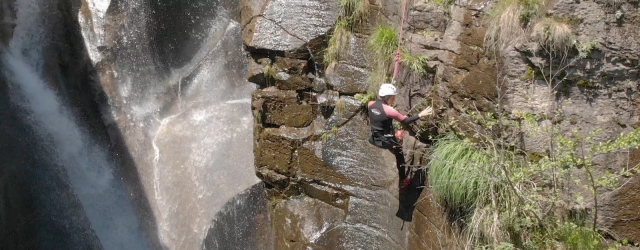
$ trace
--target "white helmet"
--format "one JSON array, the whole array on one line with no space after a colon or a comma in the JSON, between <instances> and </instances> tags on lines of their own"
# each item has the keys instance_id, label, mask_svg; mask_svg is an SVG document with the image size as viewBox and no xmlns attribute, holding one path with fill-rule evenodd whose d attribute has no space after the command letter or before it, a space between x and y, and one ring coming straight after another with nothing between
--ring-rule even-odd
<instances>
[{"instance_id":1,"label":"white helmet","mask_svg":"<svg viewBox=\"0 0 640 250\"><path fill-rule=\"evenodd\" d=\"M387 83L381 85L379 90L378 94L380 97L393 95L397 95L396 88L394 85Z\"/></svg>"}]
</instances>

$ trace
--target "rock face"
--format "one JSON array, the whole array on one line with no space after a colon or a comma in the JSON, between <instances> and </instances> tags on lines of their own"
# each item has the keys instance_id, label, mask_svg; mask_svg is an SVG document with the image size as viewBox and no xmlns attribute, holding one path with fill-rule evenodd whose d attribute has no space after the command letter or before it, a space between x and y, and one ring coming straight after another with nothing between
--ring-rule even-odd
<instances>
[{"instance_id":1,"label":"rock face","mask_svg":"<svg viewBox=\"0 0 640 250\"><path fill-rule=\"evenodd\" d=\"M13 7L15 1L3 1L0 5L0 16L2 16L2 20L0 20L0 45L7 46L8 42L12 35L15 24L15 10Z\"/></svg>"},{"instance_id":2,"label":"rock face","mask_svg":"<svg viewBox=\"0 0 640 250\"><path fill-rule=\"evenodd\" d=\"M0 236L0 249L34 249L43 248L66 249L99 249L103 248L87 209L70 172L64 155L56 155L61 145L55 142L55 136L48 132L53 130L64 133L67 146L76 144L73 128L81 128L94 137L95 142L104 142L106 138L105 130L92 97L91 91L86 84L91 74L91 68L85 63L87 56L73 15L64 15L76 11L68 1L3 1L0 5L0 58L0 125L2 132L0 183L0 215L3 226ZM50 118L67 121L62 127L59 123L41 123L53 119L42 119L42 109L52 111ZM69 112L83 118L74 121L55 118L65 117ZM53 90L64 94L53 98ZM92 190L84 189L81 193L90 194ZM59 108L70 107L65 112Z\"/></svg>"},{"instance_id":3,"label":"rock face","mask_svg":"<svg viewBox=\"0 0 640 250\"><path fill-rule=\"evenodd\" d=\"M247 24L243 31L244 43L250 50L248 79L260 85L262 89L255 91L252 97L252 108L255 116L254 143L256 173L267 185L271 202L270 209L276 249L409 249L413 246L427 247L430 238L418 239L437 230L449 230L441 208L429 202L419 202L420 215L415 216L417 221L428 220L425 215L438 214L438 218L428 227L417 226L409 231L401 230L402 220L394 216L399 208L395 158L390 152L372 146L366 140L370 130L361 112L363 107L352 95L367 91L368 66L366 52L367 39L359 36L351 36L348 49L337 63L330 66L325 73L318 66L324 64L316 52L324 49L315 40L326 41L328 32L339 14L335 1L294 1L287 4L303 7L313 6L314 10L297 9L295 13L276 7L283 4L279 1L242 1L242 23ZM277 21L282 18L296 21L292 22Z\"/></svg>"},{"instance_id":4,"label":"rock face","mask_svg":"<svg viewBox=\"0 0 640 250\"><path fill-rule=\"evenodd\" d=\"M291 13L274 7L282 5L278 0L246 1L241 2L244 44L250 49L248 80L260 85L261 89L253 93L255 163L257 175L268 184L276 243L276 249L325 248L332 249L360 249L360 243L384 249L419 249L454 248L460 242L456 230L451 229L444 210L428 192L422 192L413 214L414 220L408 232L396 230L401 220L392 216L398 203L393 156L366 143L367 125L360 113L360 105L351 95L367 92L369 69L366 52L368 32L357 28L340 60L331 65L324 65L314 51L322 51L317 45L326 46L328 26L337 15L333 1L294 1L289 5L306 6L321 4L314 11L298 10L290 16L290 20L307 19L299 25L300 34L293 32L298 27L269 16L280 17ZM579 21L572 31L578 44L596 40L600 45L587 58L574 61L568 69L570 82L552 95L544 82L526 80L523 76L538 61L524 47L532 45L526 43L506 48L498 65L484 50L484 38L488 25L482 21L489 2L472 0L457 2L445 10L433 4L419 1L410 4L404 34L406 47L414 55L429 56L429 73L422 77L401 66L399 80L403 84L396 102L401 112L415 112L414 108L426 102L435 105L441 118L460 117L462 108L474 107L481 111L494 111L497 99L506 110L526 111L535 114L547 114L550 106L570 99L561 108L564 119L541 121L540 128L554 121L565 132L577 127L581 131L604 130L596 140L611 140L621 132L628 131L638 126L638 40L638 7L624 2L615 7L625 15L616 15L606 3L578 1L557 1L549 6L547 15ZM613 193L603 190L602 201L606 200L601 216L614 219L602 222L617 240L625 238L638 242L636 223L626 223L625 219L636 220L638 215L628 205L634 196L623 190L632 190L635 179ZM401 0L389 1L368 1L373 11L369 16L376 16L388 23L399 24ZM596 172L617 171L624 165L625 157L608 156L596 159ZM524 135L522 147L535 153L547 144L540 136ZM285 61L306 60L317 67L293 67L275 63ZM310 37L306 27L318 27ZM435 121L421 121L421 126ZM602 84L585 86L585 82ZM317 43L316 38L324 39L324 43ZM314 237L309 230L317 232Z\"/></svg>"},{"instance_id":5,"label":"rock face","mask_svg":"<svg viewBox=\"0 0 640 250\"><path fill-rule=\"evenodd\" d=\"M243 40L246 45L253 49L279 51L305 51L309 50L313 51L309 46L310 42L325 36L332 27L338 15L337 7L337 2L330 0L299 0L294 1L278 0L269 1L249 0L243 0L242 3L243 8L242 23L245 24L243 28ZM272 39L277 36L279 39Z\"/></svg>"},{"instance_id":6,"label":"rock face","mask_svg":"<svg viewBox=\"0 0 640 250\"><path fill-rule=\"evenodd\" d=\"M145 219L145 229L157 243L156 248L179 249L197 249L202 247L207 233L217 213L230 198L259 183L252 170L250 93L255 88L242 78L246 71L240 26L236 1L114 1L94 0L79 2L82 34L98 77L93 82L100 98L98 102L112 142L118 155L117 159L126 183L140 183L130 187L133 199L138 202L139 212Z\"/></svg>"}]
</instances>

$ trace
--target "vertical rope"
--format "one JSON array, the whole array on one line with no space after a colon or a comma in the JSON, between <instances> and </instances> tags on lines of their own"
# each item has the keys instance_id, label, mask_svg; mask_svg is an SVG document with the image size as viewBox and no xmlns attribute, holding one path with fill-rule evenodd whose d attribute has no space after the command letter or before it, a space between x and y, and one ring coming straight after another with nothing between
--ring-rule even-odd
<instances>
[{"instance_id":1,"label":"vertical rope","mask_svg":"<svg viewBox=\"0 0 640 250\"><path fill-rule=\"evenodd\" d=\"M401 24L399 32L398 46L395 58L395 62L393 76L392 80L395 82L396 77L397 77L400 59L401 48L402 42L404 25L405 21L406 15L407 0L403 0L402 11L402 15Z\"/></svg>"}]
</instances>

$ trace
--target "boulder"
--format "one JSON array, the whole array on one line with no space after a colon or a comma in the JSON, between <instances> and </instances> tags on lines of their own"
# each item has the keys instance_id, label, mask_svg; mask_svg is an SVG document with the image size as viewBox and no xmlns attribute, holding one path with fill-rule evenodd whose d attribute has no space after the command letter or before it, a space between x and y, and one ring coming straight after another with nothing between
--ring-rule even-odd
<instances>
[{"instance_id":1,"label":"boulder","mask_svg":"<svg viewBox=\"0 0 640 250\"><path fill-rule=\"evenodd\" d=\"M293 91L283 91L270 89L268 90L262 90L254 92L252 96L253 100L254 109L261 113L263 123L278 126L282 125L292 127L305 127L311 124L315 117L317 110L313 104L305 103L299 101L297 93Z\"/></svg>"},{"instance_id":2,"label":"boulder","mask_svg":"<svg viewBox=\"0 0 640 250\"><path fill-rule=\"evenodd\" d=\"M261 50L284 51L307 50L306 45L310 42L319 37L326 36L338 17L338 7L337 2L330 0L301 0L297 1L277 0L273 0L268 2L263 11L257 16L252 14L258 12L254 9L249 7L242 7L248 12L247 16L254 16L245 26L243 32L243 38L244 42L249 48ZM251 4L251 2L244 1L245 4Z\"/></svg>"}]
</instances>

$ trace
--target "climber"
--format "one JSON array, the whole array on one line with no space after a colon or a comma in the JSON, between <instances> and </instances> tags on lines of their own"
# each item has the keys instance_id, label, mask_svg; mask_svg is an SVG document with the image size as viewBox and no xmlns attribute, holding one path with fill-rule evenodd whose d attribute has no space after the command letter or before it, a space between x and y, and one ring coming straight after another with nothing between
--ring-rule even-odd
<instances>
[{"instance_id":1,"label":"climber","mask_svg":"<svg viewBox=\"0 0 640 250\"><path fill-rule=\"evenodd\" d=\"M399 178L399 188L405 188L411 183L411 179L407 175L405 171L405 160L402 150L402 146L394 134L392 123L392 118L404 124L408 124L414 122L420 118L433 114L433 107L428 107L419 113L417 116L407 117L391 107L395 100L397 94L395 86L386 82L380 86L378 94L379 98L375 101L368 102L368 114L371 128L371 132L368 141L372 144L378 147L390 150L396 157L396 166L398 170Z\"/></svg>"}]
</instances>

